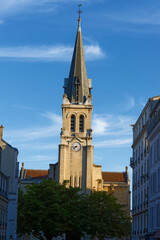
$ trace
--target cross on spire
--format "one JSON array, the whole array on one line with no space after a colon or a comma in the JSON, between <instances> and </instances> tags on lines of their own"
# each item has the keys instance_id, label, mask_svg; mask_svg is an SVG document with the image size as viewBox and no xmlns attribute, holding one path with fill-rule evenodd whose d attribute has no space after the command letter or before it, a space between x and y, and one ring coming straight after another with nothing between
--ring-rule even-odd
<instances>
[{"instance_id":1,"label":"cross on spire","mask_svg":"<svg viewBox=\"0 0 160 240\"><path fill-rule=\"evenodd\" d=\"M78 21L81 21L80 16L80 15L82 12L80 9L82 5L83 4L78 4L79 10L76 12L79 14L79 18Z\"/></svg>"}]
</instances>

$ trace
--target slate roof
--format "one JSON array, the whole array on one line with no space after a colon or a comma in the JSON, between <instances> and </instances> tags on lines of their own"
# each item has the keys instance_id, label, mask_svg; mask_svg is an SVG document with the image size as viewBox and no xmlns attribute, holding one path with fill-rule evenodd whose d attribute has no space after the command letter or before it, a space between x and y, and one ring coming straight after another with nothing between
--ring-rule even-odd
<instances>
[{"instance_id":1,"label":"slate roof","mask_svg":"<svg viewBox=\"0 0 160 240\"><path fill-rule=\"evenodd\" d=\"M23 179L47 179L48 175L48 170L38 170L30 169L26 169L24 170Z\"/></svg>"},{"instance_id":2,"label":"slate roof","mask_svg":"<svg viewBox=\"0 0 160 240\"><path fill-rule=\"evenodd\" d=\"M81 29L80 22L81 21L79 18L78 23L78 27L76 39L74 49L71 66L68 80L68 84L66 88L65 92L67 95L67 97L71 103L75 103L73 102L80 103L84 103L87 98L89 94L89 84L88 82L86 68L84 54L83 46ZM76 100L76 84L80 85L79 86L79 98L77 102Z\"/></svg>"},{"instance_id":3,"label":"slate roof","mask_svg":"<svg viewBox=\"0 0 160 240\"><path fill-rule=\"evenodd\" d=\"M125 172L102 172L102 179L106 182L127 182L127 173Z\"/></svg>"}]
</instances>

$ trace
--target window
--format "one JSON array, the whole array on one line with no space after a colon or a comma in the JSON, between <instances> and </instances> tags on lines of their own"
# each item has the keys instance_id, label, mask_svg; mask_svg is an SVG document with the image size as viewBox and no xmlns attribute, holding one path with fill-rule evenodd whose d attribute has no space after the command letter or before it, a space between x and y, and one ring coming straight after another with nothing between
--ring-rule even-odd
<instances>
[{"instance_id":1,"label":"window","mask_svg":"<svg viewBox=\"0 0 160 240\"><path fill-rule=\"evenodd\" d=\"M158 192L160 192L160 169L158 169Z\"/></svg>"},{"instance_id":2,"label":"window","mask_svg":"<svg viewBox=\"0 0 160 240\"><path fill-rule=\"evenodd\" d=\"M157 207L157 227L160 227L160 204L158 204Z\"/></svg>"},{"instance_id":3,"label":"window","mask_svg":"<svg viewBox=\"0 0 160 240\"><path fill-rule=\"evenodd\" d=\"M158 138L157 143L157 160L160 160L160 138Z\"/></svg>"},{"instance_id":4,"label":"window","mask_svg":"<svg viewBox=\"0 0 160 240\"><path fill-rule=\"evenodd\" d=\"M154 172L153 175L153 193L156 193L157 191L157 172Z\"/></svg>"},{"instance_id":5,"label":"window","mask_svg":"<svg viewBox=\"0 0 160 240\"><path fill-rule=\"evenodd\" d=\"M75 132L75 116L73 114L71 117L71 132Z\"/></svg>"},{"instance_id":6,"label":"window","mask_svg":"<svg viewBox=\"0 0 160 240\"><path fill-rule=\"evenodd\" d=\"M79 124L79 130L80 132L84 132L84 116L82 115L80 115Z\"/></svg>"}]
</instances>

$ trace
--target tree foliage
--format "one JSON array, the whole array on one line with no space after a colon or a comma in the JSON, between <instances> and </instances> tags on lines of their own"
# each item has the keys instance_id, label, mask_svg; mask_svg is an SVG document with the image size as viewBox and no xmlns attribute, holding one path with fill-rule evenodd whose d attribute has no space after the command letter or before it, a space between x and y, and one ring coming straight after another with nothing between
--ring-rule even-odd
<instances>
[{"instance_id":1,"label":"tree foliage","mask_svg":"<svg viewBox=\"0 0 160 240\"><path fill-rule=\"evenodd\" d=\"M105 193L107 192L94 192L89 195L80 194L80 189L76 188L66 188L65 185L59 185L51 180L45 180L38 184L33 184L26 189L26 194L19 190L18 209L18 215L17 232L19 235L28 234L32 234L41 240L45 239L50 240L54 237L56 237L66 233L66 240L79 240L84 232L94 238L95 237L102 240L106 237L120 237L129 235L130 225L130 221L126 216L122 206L116 203L116 199L112 196Z\"/></svg>"},{"instance_id":2,"label":"tree foliage","mask_svg":"<svg viewBox=\"0 0 160 240\"><path fill-rule=\"evenodd\" d=\"M117 203L115 198L111 195L110 195L103 191L99 192L94 192L90 195L86 195L84 202L84 208L86 209L85 226L85 232L92 237L96 237L101 240L107 237L112 238L116 237L120 238L123 236L129 236L130 234L130 220L123 209L123 206Z\"/></svg>"}]
</instances>

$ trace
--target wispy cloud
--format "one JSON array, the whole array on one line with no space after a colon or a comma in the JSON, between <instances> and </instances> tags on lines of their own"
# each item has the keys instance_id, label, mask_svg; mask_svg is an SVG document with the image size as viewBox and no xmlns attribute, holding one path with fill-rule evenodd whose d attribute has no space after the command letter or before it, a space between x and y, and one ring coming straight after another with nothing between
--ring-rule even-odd
<instances>
[{"instance_id":1,"label":"wispy cloud","mask_svg":"<svg viewBox=\"0 0 160 240\"><path fill-rule=\"evenodd\" d=\"M125 110L128 111L134 107L135 106L135 102L134 97L130 96L128 96L126 97L125 106Z\"/></svg>"},{"instance_id":2,"label":"wispy cloud","mask_svg":"<svg viewBox=\"0 0 160 240\"><path fill-rule=\"evenodd\" d=\"M130 126L130 124L134 122L135 120L135 118L130 116L124 115L103 114L94 114L93 117L92 123L93 133L98 136L119 136L130 135L132 134Z\"/></svg>"},{"instance_id":3,"label":"wispy cloud","mask_svg":"<svg viewBox=\"0 0 160 240\"><path fill-rule=\"evenodd\" d=\"M140 97L139 101L142 106L144 107L146 103L146 101L144 97Z\"/></svg>"},{"instance_id":4,"label":"wispy cloud","mask_svg":"<svg viewBox=\"0 0 160 240\"><path fill-rule=\"evenodd\" d=\"M45 61L67 61L71 60L73 49L72 47L61 45L57 46L45 46L33 47L29 46L17 47L6 47L0 48L0 58L2 59L15 60L24 60ZM84 46L84 49L86 60L95 60L103 58L105 54L102 50L98 44L94 45L90 45Z\"/></svg>"},{"instance_id":5,"label":"wispy cloud","mask_svg":"<svg viewBox=\"0 0 160 240\"><path fill-rule=\"evenodd\" d=\"M7 130L5 134L5 135L9 141L9 142L14 143L16 138L16 142L23 143L41 139L41 140L47 138L59 135L59 132L62 125L62 120L61 116L58 115L53 113L48 112L42 115L50 120L51 120L51 124L43 127L36 127L14 130L8 132Z\"/></svg>"},{"instance_id":6,"label":"wispy cloud","mask_svg":"<svg viewBox=\"0 0 160 240\"><path fill-rule=\"evenodd\" d=\"M31 151L35 150L35 151L40 149L43 150L49 150L58 149L58 142L54 144L55 143L43 143L43 144L40 142L32 144L34 143L32 142L30 143L24 143L18 144L18 148L25 150L33 150ZM39 140L41 140L40 138Z\"/></svg>"},{"instance_id":7,"label":"wispy cloud","mask_svg":"<svg viewBox=\"0 0 160 240\"><path fill-rule=\"evenodd\" d=\"M132 142L132 138L128 138L124 139L119 139L107 140L96 142L95 141L94 146L98 148L109 147L128 147L130 146Z\"/></svg>"},{"instance_id":8,"label":"wispy cloud","mask_svg":"<svg viewBox=\"0 0 160 240\"><path fill-rule=\"evenodd\" d=\"M34 110L32 111L39 110L31 107L19 105L13 105L12 107L20 109L29 110Z\"/></svg>"},{"instance_id":9,"label":"wispy cloud","mask_svg":"<svg viewBox=\"0 0 160 240\"><path fill-rule=\"evenodd\" d=\"M149 8L150 7L146 7L140 8L140 6L137 10L137 8L128 9L126 8L125 10L116 12L108 13L107 12L106 17L112 20L113 21L128 23L141 24L143 24L148 25L146 24L153 25L160 25L160 10L155 7Z\"/></svg>"},{"instance_id":10,"label":"wispy cloud","mask_svg":"<svg viewBox=\"0 0 160 240\"><path fill-rule=\"evenodd\" d=\"M57 8L57 6L63 3L69 4L67 3L72 2L70 3L77 1L75 0L0 0L0 14L4 16L5 16L18 13L30 12L51 12L53 13ZM82 0L82 2L85 2L87 0Z\"/></svg>"},{"instance_id":11,"label":"wispy cloud","mask_svg":"<svg viewBox=\"0 0 160 240\"><path fill-rule=\"evenodd\" d=\"M46 155L31 155L33 156L28 156L21 159L20 162L32 162L39 161L37 162L42 161L51 161L55 160L55 157L54 156Z\"/></svg>"}]
</instances>

